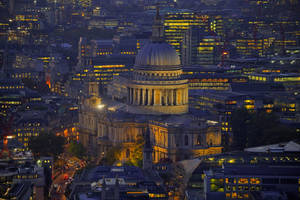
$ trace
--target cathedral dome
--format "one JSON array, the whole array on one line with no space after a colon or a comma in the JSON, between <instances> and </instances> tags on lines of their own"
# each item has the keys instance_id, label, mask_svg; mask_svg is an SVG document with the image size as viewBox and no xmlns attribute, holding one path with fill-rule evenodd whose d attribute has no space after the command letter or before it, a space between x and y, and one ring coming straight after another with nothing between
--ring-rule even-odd
<instances>
[{"instance_id":1,"label":"cathedral dome","mask_svg":"<svg viewBox=\"0 0 300 200\"><path fill-rule=\"evenodd\" d=\"M180 65L180 59L175 50L169 44L162 42L155 42L153 43L149 43L147 44L141 49L136 57L135 64L137 66L176 66Z\"/></svg>"}]
</instances>

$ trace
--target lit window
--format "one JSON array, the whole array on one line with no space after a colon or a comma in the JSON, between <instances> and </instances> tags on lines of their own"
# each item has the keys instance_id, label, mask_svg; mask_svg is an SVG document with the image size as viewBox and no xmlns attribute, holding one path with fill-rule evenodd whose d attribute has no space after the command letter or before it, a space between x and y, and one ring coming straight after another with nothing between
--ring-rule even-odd
<instances>
[{"instance_id":1,"label":"lit window","mask_svg":"<svg viewBox=\"0 0 300 200\"><path fill-rule=\"evenodd\" d=\"M239 178L238 180L238 184L248 184L248 179L246 178Z\"/></svg>"},{"instance_id":2,"label":"lit window","mask_svg":"<svg viewBox=\"0 0 300 200\"><path fill-rule=\"evenodd\" d=\"M250 184L260 184L260 179L258 178L250 178Z\"/></svg>"}]
</instances>

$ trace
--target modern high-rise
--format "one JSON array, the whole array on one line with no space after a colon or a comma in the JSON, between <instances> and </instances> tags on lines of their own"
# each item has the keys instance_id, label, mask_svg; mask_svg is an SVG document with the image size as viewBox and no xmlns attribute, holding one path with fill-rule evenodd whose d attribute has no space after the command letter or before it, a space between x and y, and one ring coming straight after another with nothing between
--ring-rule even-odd
<instances>
[{"instance_id":1,"label":"modern high-rise","mask_svg":"<svg viewBox=\"0 0 300 200\"><path fill-rule=\"evenodd\" d=\"M181 57L183 65L194 65L198 64L203 65L214 65L218 64L221 60L221 55L224 44L219 36L207 36L207 33L206 33L202 30L198 28L192 28L186 31L182 44L181 53Z\"/></svg>"},{"instance_id":2,"label":"modern high-rise","mask_svg":"<svg viewBox=\"0 0 300 200\"><path fill-rule=\"evenodd\" d=\"M213 16L205 15L197 13L189 12L183 13L167 13L164 18L164 23L165 41L175 48L176 52L180 54L182 44L185 34L189 29L194 28L198 28L202 30L208 34L215 35L223 35L223 21L221 16Z\"/></svg>"}]
</instances>

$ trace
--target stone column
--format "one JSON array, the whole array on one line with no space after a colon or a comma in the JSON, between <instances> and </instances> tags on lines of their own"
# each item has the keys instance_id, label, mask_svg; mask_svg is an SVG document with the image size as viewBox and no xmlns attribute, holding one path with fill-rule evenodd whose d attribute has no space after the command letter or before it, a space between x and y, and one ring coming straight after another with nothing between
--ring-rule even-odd
<instances>
[{"instance_id":1,"label":"stone column","mask_svg":"<svg viewBox=\"0 0 300 200\"><path fill-rule=\"evenodd\" d=\"M185 89L185 95L186 99L185 102L187 105L189 100L188 97L188 89Z\"/></svg>"},{"instance_id":2,"label":"stone column","mask_svg":"<svg viewBox=\"0 0 300 200\"><path fill-rule=\"evenodd\" d=\"M182 98L181 99L181 104L183 105L185 101L185 93L184 89L181 89Z\"/></svg>"},{"instance_id":3,"label":"stone column","mask_svg":"<svg viewBox=\"0 0 300 200\"><path fill-rule=\"evenodd\" d=\"M137 105L140 105L140 96L141 92L139 87L137 90Z\"/></svg>"},{"instance_id":4,"label":"stone column","mask_svg":"<svg viewBox=\"0 0 300 200\"><path fill-rule=\"evenodd\" d=\"M157 105L156 98L156 93L157 93L156 89L153 89L153 95L152 93L153 97L152 95L153 101L153 105Z\"/></svg>"},{"instance_id":5,"label":"stone column","mask_svg":"<svg viewBox=\"0 0 300 200\"><path fill-rule=\"evenodd\" d=\"M130 104L134 104L135 100L135 90L136 89L132 88L132 103Z\"/></svg>"},{"instance_id":6,"label":"stone column","mask_svg":"<svg viewBox=\"0 0 300 200\"><path fill-rule=\"evenodd\" d=\"M179 105L178 96L179 90L177 89L175 89L175 100L176 104L175 102L176 106Z\"/></svg>"},{"instance_id":7,"label":"stone column","mask_svg":"<svg viewBox=\"0 0 300 200\"><path fill-rule=\"evenodd\" d=\"M182 91L184 90L180 89L179 88L180 97L181 97L179 101L179 104L182 105L183 104L183 100L184 96L183 98L183 92Z\"/></svg>"},{"instance_id":8,"label":"stone column","mask_svg":"<svg viewBox=\"0 0 300 200\"><path fill-rule=\"evenodd\" d=\"M129 96L128 103L131 104L132 102L132 88L129 88Z\"/></svg>"},{"instance_id":9,"label":"stone column","mask_svg":"<svg viewBox=\"0 0 300 200\"><path fill-rule=\"evenodd\" d=\"M137 105L137 101L138 95L137 90L138 89L134 88L134 100L133 104L136 105Z\"/></svg>"},{"instance_id":10,"label":"stone column","mask_svg":"<svg viewBox=\"0 0 300 200\"><path fill-rule=\"evenodd\" d=\"M146 89L142 89L142 105L144 106L146 102Z\"/></svg>"},{"instance_id":11,"label":"stone column","mask_svg":"<svg viewBox=\"0 0 300 200\"><path fill-rule=\"evenodd\" d=\"M147 104L150 105L151 105L151 98L152 100L151 96L152 98L151 92L152 94L152 89L148 89L148 100Z\"/></svg>"},{"instance_id":12,"label":"stone column","mask_svg":"<svg viewBox=\"0 0 300 200\"><path fill-rule=\"evenodd\" d=\"M168 97L167 90L164 90L164 101L163 103L166 107L168 104Z\"/></svg>"},{"instance_id":13,"label":"stone column","mask_svg":"<svg viewBox=\"0 0 300 200\"><path fill-rule=\"evenodd\" d=\"M134 88L131 88L131 104L134 104Z\"/></svg>"},{"instance_id":14,"label":"stone column","mask_svg":"<svg viewBox=\"0 0 300 200\"><path fill-rule=\"evenodd\" d=\"M158 90L159 94L159 100L158 104L161 105L162 105L162 90Z\"/></svg>"},{"instance_id":15,"label":"stone column","mask_svg":"<svg viewBox=\"0 0 300 200\"><path fill-rule=\"evenodd\" d=\"M170 91L170 104L171 106L174 105L174 97L173 99L174 95L174 92L172 88Z\"/></svg>"},{"instance_id":16,"label":"stone column","mask_svg":"<svg viewBox=\"0 0 300 200\"><path fill-rule=\"evenodd\" d=\"M127 88L127 103L130 104L130 88Z\"/></svg>"},{"instance_id":17,"label":"stone column","mask_svg":"<svg viewBox=\"0 0 300 200\"><path fill-rule=\"evenodd\" d=\"M178 98L179 96L178 101L179 105L183 105L182 104L183 95L182 97L183 93L182 95L182 89L178 89Z\"/></svg>"}]
</instances>

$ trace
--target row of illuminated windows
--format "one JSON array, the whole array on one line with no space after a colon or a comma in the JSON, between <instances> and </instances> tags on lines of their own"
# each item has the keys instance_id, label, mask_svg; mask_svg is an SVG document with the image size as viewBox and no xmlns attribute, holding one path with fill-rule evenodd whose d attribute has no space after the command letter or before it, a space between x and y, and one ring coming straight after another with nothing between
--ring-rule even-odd
<instances>
[{"instance_id":1,"label":"row of illuminated windows","mask_svg":"<svg viewBox=\"0 0 300 200\"><path fill-rule=\"evenodd\" d=\"M37 122L35 123L28 123L25 125L30 126L40 126L41 124Z\"/></svg>"},{"instance_id":2,"label":"row of illuminated windows","mask_svg":"<svg viewBox=\"0 0 300 200\"><path fill-rule=\"evenodd\" d=\"M229 85L225 83L214 82L212 83L201 82L199 83L189 83L189 86L193 87L196 86L221 86L228 87Z\"/></svg>"},{"instance_id":3,"label":"row of illuminated windows","mask_svg":"<svg viewBox=\"0 0 300 200\"><path fill-rule=\"evenodd\" d=\"M224 127L222 127L222 131L228 132L229 131L227 130L232 131L232 128Z\"/></svg>"},{"instance_id":4,"label":"row of illuminated windows","mask_svg":"<svg viewBox=\"0 0 300 200\"><path fill-rule=\"evenodd\" d=\"M248 50L252 49L250 50L257 49L255 50L260 50L263 48L260 46L245 46L247 47L243 46L238 46L237 49L240 50Z\"/></svg>"},{"instance_id":5,"label":"row of illuminated windows","mask_svg":"<svg viewBox=\"0 0 300 200\"><path fill-rule=\"evenodd\" d=\"M0 86L0 89L20 89L24 88L24 86Z\"/></svg>"},{"instance_id":6,"label":"row of illuminated windows","mask_svg":"<svg viewBox=\"0 0 300 200\"><path fill-rule=\"evenodd\" d=\"M223 43L221 42L215 42L214 40L210 42L200 42L199 45L208 46L210 46L215 45L213 46L219 45L223 45Z\"/></svg>"},{"instance_id":7,"label":"row of illuminated windows","mask_svg":"<svg viewBox=\"0 0 300 200\"><path fill-rule=\"evenodd\" d=\"M36 174L33 175L31 174L27 175L18 175L14 177L17 179L33 179L38 177L38 175Z\"/></svg>"},{"instance_id":8,"label":"row of illuminated windows","mask_svg":"<svg viewBox=\"0 0 300 200\"><path fill-rule=\"evenodd\" d=\"M1 106L2 109L6 108L10 108L10 106L4 105ZM5 111L4 110L4 112L5 112Z\"/></svg>"},{"instance_id":9,"label":"row of illuminated windows","mask_svg":"<svg viewBox=\"0 0 300 200\"><path fill-rule=\"evenodd\" d=\"M250 104L254 104L256 102L253 100L247 99L243 101L245 102L244 103Z\"/></svg>"},{"instance_id":10,"label":"row of illuminated windows","mask_svg":"<svg viewBox=\"0 0 300 200\"><path fill-rule=\"evenodd\" d=\"M122 68L126 66L124 65L101 65L97 66L94 66L94 68Z\"/></svg>"},{"instance_id":11,"label":"row of illuminated windows","mask_svg":"<svg viewBox=\"0 0 300 200\"><path fill-rule=\"evenodd\" d=\"M18 133L18 137L26 137L37 136L40 134L38 133ZM24 141L25 141L25 140L24 139Z\"/></svg>"},{"instance_id":12,"label":"row of illuminated windows","mask_svg":"<svg viewBox=\"0 0 300 200\"><path fill-rule=\"evenodd\" d=\"M231 183L232 184L253 184L251 185L259 184L261 183L261 179L259 178L225 178L225 183L227 184Z\"/></svg>"},{"instance_id":13,"label":"row of illuminated windows","mask_svg":"<svg viewBox=\"0 0 300 200\"><path fill-rule=\"evenodd\" d=\"M237 199L235 198L242 199L248 199L249 198L249 194L245 193L243 194L234 192L232 193L226 193L226 199ZM254 189L253 191L255 191Z\"/></svg>"},{"instance_id":14,"label":"row of illuminated windows","mask_svg":"<svg viewBox=\"0 0 300 200\"><path fill-rule=\"evenodd\" d=\"M101 74L104 74L108 72L120 72L124 71L124 72L129 70L127 69L109 69L103 70L95 69L94 72L104 72Z\"/></svg>"},{"instance_id":15,"label":"row of illuminated windows","mask_svg":"<svg viewBox=\"0 0 300 200\"><path fill-rule=\"evenodd\" d=\"M271 69L265 69L261 71L264 73L279 73L282 71L279 69L275 69L277 70Z\"/></svg>"},{"instance_id":16,"label":"row of illuminated windows","mask_svg":"<svg viewBox=\"0 0 300 200\"><path fill-rule=\"evenodd\" d=\"M128 55L135 55L137 53L133 52L121 52L121 54Z\"/></svg>"},{"instance_id":17,"label":"row of illuminated windows","mask_svg":"<svg viewBox=\"0 0 300 200\"><path fill-rule=\"evenodd\" d=\"M41 98L30 98L30 101L41 101Z\"/></svg>"},{"instance_id":18,"label":"row of illuminated windows","mask_svg":"<svg viewBox=\"0 0 300 200\"><path fill-rule=\"evenodd\" d=\"M121 68L118 69L118 68L115 69L105 69L101 70L97 69L97 71L95 68L94 72L105 72L103 73L110 72L120 72L124 71L124 72L129 70L125 68L121 69L123 68L119 69Z\"/></svg>"},{"instance_id":19,"label":"row of illuminated windows","mask_svg":"<svg viewBox=\"0 0 300 200\"><path fill-rule=\"evenodd\" d=\"M195 89L210 90L226 90L229 88L218 86L220 87L212 87L198 86L199 87L194 87L189 89Z\"/></svg>"},{"instance_id":20,"label":"row of illuminated windows","mask_svg":"<svg viewBox=\"0 0 300 200\"><path fill-rule=\"evenodd\" d=\"M159 194L149 193L149 197L152 198L165 198L166 196L166 194Z\"/></svg>"},{"instance_id":21,"label":"row of illuminated windows","mask_svg":"<svg viewBox=\"0 0 300 200\"><path fill-rule=\"evenodd\" d=\"M247 105L243 106L248 110L251 109L255 109L255 106L253 105Z\"/></svg>"},{"instance_id":22,"label":"row of illuminated windows","mask_svg":"<svg viewBox=\"0 0 300 200\"><path fill-rule=\"evenodd\" d=\"M0 104L5 104L14 105L18 105L22 103L19 101L0 101Z\"/></svg>"},{"instance_id":23,"label":"row of illuminated windows","mask_svg":"<svg viewBox=\"0 0 300 200\"><path fill-rule=\"evenodd\" d=\"M40 128L29 127L31 128L25 127L27 128L24 128L20 129L22 128L14 129L15 132L28 131L41 130L43 131L45 129L43 128L40 129Z\"/></svg>"},{"instance_id":24,"label":"row of illuminated windows","mask_svg":"<svg viewBox=\"0 0 300 200\"><path fill-rule=\"evenodd\" d=\"M266 108L273 108L275 106L272 104L267 104L262 107Z\"/></svg>"},{"instance_id":25,"label":"row of illuminated windows","mask_svg":"<svg viewBox=\"0 0 300 200\"><path fill-rule=\"evenodd\" d=\"M300 81L300 76L298 77L286 77L274 78L274 81L277 82L293 81Z\"/></svg>"},{"instance_id":26,"label":"row of illuminated windows","mask_svg":"<svg viewBox=\"0 0 300 200\"><path fill-rule=\"evenodd\" d=\"M79 76L80 76L84 77L88 75L86 74L82 74L78 73L74 75Z\"/></svg>"},{"instance_id":27,"label":"row of illuminated windows","mask_svg":"<svg viewBox=\"0 0 300 200\"><path fill-rule=\"evenodd\" d=\"M229 101L226 101L226 105L233 105L237 104L237 101L233 100Z\"/></svg>"},{"instance_id":28,"label":"row of illuminated windows","mask_svg":"<svg viewBox=\"0 0 300 200\"><path fill-rule=\"evenodd\" d=\"M111 52L98 52L97 55L111 55L113 53Z\"/></svg>"},{"instance_id":29,"label":"row of illuminated windows","mask_svg":"<svg viewBox=\"0 0 300 200\"><path fill-rule=\"evenodd\" d=\"M170 45L175 46L180 46L180 43L169 43Z\"/></svg>"},{"instance_id":30,"label":"row of illuminated windows","mask_svg":"<svg viewBox=\"0 0 300 200\"><path fill-rule=\"evenodd\" d=\"M219 78L221 79L202 79L200 80L196 79L192 79L188 82L199 82L197 81L202 82L228 82L228 79L224 78L226 79Z\"/></svg>"},{"instance_id":31,"label":"row of illuminated windows","mask_svg":"<svg viewBox=\"0 0 300 200\"><path fill-rule=\"evenodd\" d=\"M268 79L266 77L258 76L249 76L247 77L251 80L267 81L266 80Z\"/></svg>"},{"instance_id":32,"label":"row of illuminated windows","mask_svg":"<svg viewBox=\"0 0 300 200\"><path fill-rule=\"evenodd\" d=\"M287 111L291 112L295 112L296 110L297 109L292 109L282 108L282 112L287 112Z\"/></svg>"},{"instance_id":33,"label":"row of illuminated windows","mask_svg":"<svg viewBox=\"0 0 300 200\"><path fill-rule=\"evenodd\" d=\"M181 27L185 26L200 25L202 25L202 23L194 22L195 23L183 22L175 22L173 23L164 23L164 26L171 26L169 27L176 26L183 26Z\"/></svg>"},{"instance_id":34,"label":"row of illuminated windows","mask_svg":"<svg viewBox=\"0 0 300 200\"><path fill-rule=\"evenodd\" d=\"M171 26L168 28L173 29L174 29L181 30L179 29L184 30L189 29L189 27L187 26Z\"/></svg>"},{"instance_id":35,"label":"row of illuminated windows","mask_svg":"<svg viewBox=\"0 0 300 200\"><path fill-rule=\"evenodd\" d=\"M21 74L14 74L13 73L12 78L38 78L38 75L32 76L31 77L30 73L23 73Z\"/></svg>"},{"instance_id":36,"label":"row of illuminated windows","mask_svg":"<svg viewBox=\"0 0 300 200\"><path fill-rule=\"evenodd\" d=\"M236 186L232 186L228 185L225 188L226 192L235 191L233 192L238 191L259 191L261 190L261 186L253 186L253 185L249 187L248 185L244 186L240 185Z\"/></svg>"},{"instance_id":37,"label":"row of illuminated windows","mask_svg":"<svg viewBox=\"0 0 300 200\"><path fill-rule=\"evenodd\" d=\"M283 156L278 157L274 156L275 157L254 157L250 158L250 162L253 163L264 162L262 163L269 162L280 161L280 162L284 161L289 162L300 162L300 161L299 157L295 157L291 156L292 157L287 156L283 157ZM206 158L205 162L210 162L221 163L221 165L226 161L228 161L228 163L233 163L238 160L244 160L244 158L243 157L227 158L223 158L225 157L217 158L211 157L207 159ZM234 183L234 184L238 183L238 179L236 178L227 178L229 177L225 178L225 182L226 184L230 183ZM258 185L260 180L261 179L252 177L253 178L249 180L252 181L251 184L258 183ZM240 181L242 182L245 181L241 179ZM222 182L224 180L221 180L217 179ZM282 181L285 182L290 182L288 181ZM251 161L255 161L256 162L251 162ZM299 179L299 183L300 185L300 181ZM229 161L234 161L232 162Z\"/></svg>"},{"instance_id":38,"label":"row of illuminated windows","mask_svg":"<svg viewBox=\"0 0 300 200\"><path fill-rule=\"evenodd\" d=\"M152 73L138 72L137 74L144 76L148 76L146 75L151 76L161 76L165 77L165 76L169 77L170 76L175 77L176 75L176 77L180 76L180 73Z\"/></svg>"},{"instance_id":39,"label":"row of illuminated windows","mask_svg":"<svg viewBox=\"0 0 300 200\"><path fill-rule=\"evenodd\" d=\"M296 106L296 104L294 103L290 104L281 104L281 106L284 106L290 108L295 108Z\"/></svg>"},{"instance_id":40,"label":"row of illuminated windows","mask_svg":"<svg viewBox=\"0 0 300 200\"><path fill-rule=\"evenodd\" d=\"M212 46L208 47L198 47L197 49L199 52L204 51L213 51L214 49L214 47L210 47Z\"/></svg>"},{"instance_id":41,"label":"row of illuminated windows","mask_svg":"<svg viewBox=\"0 0 300 200\"><path fill-rule=\"evenodd\" d=\"M117 72L128 71L127 69L123 70L119 69L114 69L116 70L94 70L94 72L105 72L103 73L95 73L94 76L108 76L119 75L119 73L106 73L109 72ZM75 78L74 76L73 80L80 80L79 76L80 77L81 75L81 77L85 77L88 75L84 74L76 74L77 77L78 75L78 78Z\"/></svg>"}]
</instances>

